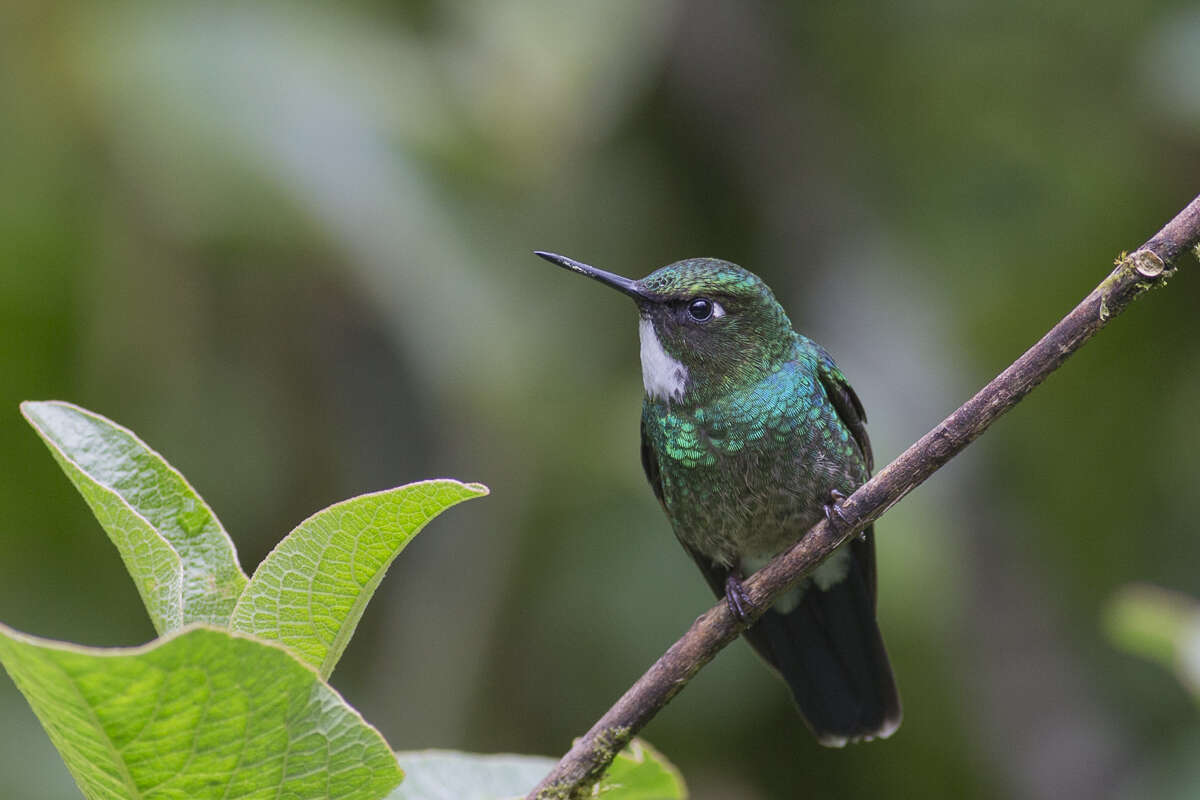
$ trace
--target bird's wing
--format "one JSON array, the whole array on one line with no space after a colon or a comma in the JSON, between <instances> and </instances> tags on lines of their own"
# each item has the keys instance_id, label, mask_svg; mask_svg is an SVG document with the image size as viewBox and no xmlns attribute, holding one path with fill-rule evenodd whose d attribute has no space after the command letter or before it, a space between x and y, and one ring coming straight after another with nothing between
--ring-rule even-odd
<instances>
[{"instance_id":1,"label":"bird's wing","mask_svg":"<svg viewBox=\"0 0 1200 800\"><path fill-rule=\"evenodd\" d=\"M650 440L648 428L648 415L646 409L643 409L641 424L641 460L644 471L655 496L661 504L665 504L661 475L656 455Z\"/></svg>"},{"instance_id":2,"label":"bird's wing","mask_svg":"<svg viewBox=\"0 0 1200 800\"><path fill-rule=\"evenodd\" d=\"M644 410L641 423L641 461L648 481L656 497L665 508L665 503L661 475L656 454L650 440L647 415ZM677 535L677 539L693 559L714 593L719 597L724 596L726 580L729 574L729 568L721 565L708 558L682 540Z\"/></svg>"},{"instance_id":3,"label":"bird's wing","mask_svg":"<svg viewBox=\"0 0 1200 800\"><path fill-rule=\"evenodd\" d=\"M846 378L826 351L818 348L818 376L829 398L840 418L852 435L860 450L868 473L873 472L873 455L866 427L867 417L861 402Z\"/></svg>"},{"instance_id":4,"label":"bird's wing","mask_svg":"<svg viewBox=\"0 0 1200 800\"><path fill-rule=\"evenodd\" d=\"M868 476L873 469L873 455L866 427L866 415L860 400L844 375L827 352L818 347L818 376L837 414L852 435L860 450ZM873 539L873 525L866 527L860 536L856 536L850 544L856 568L861 571L873 606L876 599L877 585L875 551Z\"/></svg>"}]
</instances>

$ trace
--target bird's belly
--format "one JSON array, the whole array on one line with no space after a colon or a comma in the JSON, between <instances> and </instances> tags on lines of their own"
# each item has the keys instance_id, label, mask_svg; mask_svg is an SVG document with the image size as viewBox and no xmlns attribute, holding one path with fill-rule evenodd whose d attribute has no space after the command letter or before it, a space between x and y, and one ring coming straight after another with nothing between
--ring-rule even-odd
<instances>
[{"instance_id":1,"label":"bird's belly","mask_svg":"<svg viewBox=\"0 0 1200 800\"><path fill-rule=\"evenodd\" d=\"M825 470L815 468L821 459L805 461L786 454L769 452L733 459L723 459L713 465L673 468L671 464L662 465L664 497L676 534L683 543L718 563L732 567L737 566L746 558L765 560L794 543L822 517L832 489L848 490L855 482L843 469Z\"/></svg>"}]
</instances>

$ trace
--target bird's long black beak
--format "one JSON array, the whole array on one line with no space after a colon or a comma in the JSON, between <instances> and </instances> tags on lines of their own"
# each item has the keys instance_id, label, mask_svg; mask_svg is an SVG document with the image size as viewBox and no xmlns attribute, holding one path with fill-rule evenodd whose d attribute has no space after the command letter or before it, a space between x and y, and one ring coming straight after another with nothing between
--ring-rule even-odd
<instances>
[{"instance_id":1,"label":"bird's long black beak","mask_svg":"<svg viewBox=\"0 0 1200 800\"><path fill-rule=\"evenodd\" d=\"M611 273L558 254L542 251L533 251L536 255L556 265L591 278L609 286L639 301L644 301L648 298L639 287L636 281Z\"/></svg>"}]
</instances>

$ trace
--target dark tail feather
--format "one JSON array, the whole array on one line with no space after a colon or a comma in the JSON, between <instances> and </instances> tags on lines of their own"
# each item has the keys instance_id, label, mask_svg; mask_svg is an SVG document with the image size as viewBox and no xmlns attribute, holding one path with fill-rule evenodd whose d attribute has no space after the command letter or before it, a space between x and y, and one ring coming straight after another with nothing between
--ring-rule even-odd
<instances>
[{"instance_id":1,"label":"dark tail feather","mask_svg":"<svg viewBox=\"0 0 1200 800\"><path fill-rule=\"evenodd\" d=\"M876 621L873 584L862 560L856 557L845 578L823 591L814 582L807 587L798 606L785 614L771 608L745 634L755 648L781 675L789 686L801 713L821 744L838 747L850 742L888 737L899 726L902 715L900 701L886 652Z\"/></svg>"}]
</instances>

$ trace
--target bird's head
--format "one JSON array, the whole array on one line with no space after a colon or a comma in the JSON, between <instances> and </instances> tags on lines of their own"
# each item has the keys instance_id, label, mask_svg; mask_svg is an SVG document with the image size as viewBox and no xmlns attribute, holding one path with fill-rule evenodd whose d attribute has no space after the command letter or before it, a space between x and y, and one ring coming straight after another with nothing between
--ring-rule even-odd
<instances>
[{"instance_id":1,"label":"bird's head","mask_svg":"<svg viewBox=\"0 0 1200 800\"><path fill-rule=\"evenodd\" d=\"M731 262L710 258L685 259L661 268L640 280L632 280L556 254L537 251L537 255L560 266L595 279L635 299L640 315L641 358L645 391L653 399L674 403L700 403L738 386L748 385L767 376L788 358L793 342L792 324L766 284L754 274Z\"/></svg>"}]
</instances>

